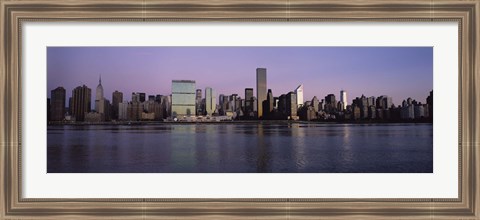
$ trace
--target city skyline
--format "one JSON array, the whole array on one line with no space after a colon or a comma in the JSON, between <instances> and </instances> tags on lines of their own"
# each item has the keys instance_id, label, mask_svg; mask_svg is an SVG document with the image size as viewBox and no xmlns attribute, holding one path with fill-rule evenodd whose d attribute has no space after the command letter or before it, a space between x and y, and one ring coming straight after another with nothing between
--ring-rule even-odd
<instances>
[{"instance_id":1,"label":"city skyline","mask_svg":"<svg viewBox=\"0 0 480 220\"><path fill-rule=\"evenodd\" d=\"M238 94L243 98L244 88L253 88L256 95L255 69L260 68L267 68L267 89L271 89L275 96L293 91L301 84L305 86L304 99L311 100L315 95L320 99L329 94L339 97L340 90L348 91L349 105L353 97L386 95L392 97L395 105L399 105L402 100L408 97L424 102L425 93L433 89L433 48L429 47L107 47L49 47L47 55L47 96L50 97L50 91L60 86L64 87L68 94L76 87L84 84L91 88L98 84L98 76L102 76L105 98L110 99L111 94L116 90L123 92L125 100L130 100L131 92L144 92L150 95L158 94L171 95L171 80L187 79L197 81L196 88L204 90L207 86L213 88L217 96L221 94ZM336 74L332 71L324 73L336 66ZM198 57L200 52L210 56ZM326 61L336 61L328 66ZM179 65L179 61L191 64ZM266 65L251 66L265 62ZM167 57L163 63L161 57ZM313 74L317 70L322 74ZM274 58L267 58L268 53ZM182 57L180 61L173 58ZM245 64L233 65L241 62ZM289 75L296 78L289 79ZM287 63L280 61L292 61Z\"/></svg>"}]
</instances>

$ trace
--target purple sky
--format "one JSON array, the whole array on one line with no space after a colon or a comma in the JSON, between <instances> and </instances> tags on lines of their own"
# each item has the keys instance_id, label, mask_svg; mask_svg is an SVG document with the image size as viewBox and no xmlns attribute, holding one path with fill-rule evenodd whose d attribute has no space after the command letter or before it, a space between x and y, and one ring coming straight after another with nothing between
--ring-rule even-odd
<instances>
[{"instance_id":1,"label":"purple sky","mask_svg":"<svg viewBox=\"0 0 480 220\"><path fill-rule=\"evenodd\" d=\"M304 84L304 100L310 100L315 96L322 100L327 94L333 93L339 100L339 92L342 88L347 91L348 103L357 96L374 96L387 95L393 97L394 104L399 105L403 99L410 97L423 103L433 87L433 47L428 47L47 47L47 96L50 97L50 91L61 85L67 90L67 100L71 95L72 89L83 84L92 89L93 100L100 73L105 97L111 101L113 91L117 90L124 93L124 99L131 101L131 92L144 92L148 95L162 94L167 95L171 93L171 80L178 79L196 80L196 88L201 88L204 96L204 87L213 87L216 93L229 95L235 93L244 98L244 88L254 88L255 95L256 68L261 67L267 68L267 88L272 89L274 97L294 90L300 84Z\"/></svg>"}]
</instances>

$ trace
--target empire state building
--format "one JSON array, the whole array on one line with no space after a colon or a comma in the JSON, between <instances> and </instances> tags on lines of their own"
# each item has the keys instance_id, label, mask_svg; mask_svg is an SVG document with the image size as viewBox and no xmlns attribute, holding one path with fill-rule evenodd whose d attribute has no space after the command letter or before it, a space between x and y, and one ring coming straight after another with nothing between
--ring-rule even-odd
<instances>
[{"instance_id":1,"label":"empire state building","mask_svg":"<svg viewBox=\"0 0 480 220\"><path fill-rule=\"evenodd\" d=\"M99 79L99 84L96 89L95 109L96 112L101 113L105 113L105 111L103 87L101 83L101 75Z\"/></svg>"}]
</instances>

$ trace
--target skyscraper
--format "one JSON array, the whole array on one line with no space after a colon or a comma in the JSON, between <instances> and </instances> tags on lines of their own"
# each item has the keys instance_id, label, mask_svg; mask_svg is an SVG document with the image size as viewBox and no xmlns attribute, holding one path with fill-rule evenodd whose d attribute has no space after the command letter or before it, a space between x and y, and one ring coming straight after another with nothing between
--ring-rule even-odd
<instances>
[{"instance_id":1,"label":"skyscraper","mask_svg":"<svg viewBox=\"0 0 480 220\"><path fill-rule=\"evenodd\" d=\"M51 91L50 108L51 113L50 118L50 120L55 121L60 121L64 119L65 115L65 108L66 94L66 90L62 87L57 87L57 88Z\"/></svg>"},{"instance_id":2,"label":"skyscraper","mask_svg":"<svg viewBox=\"0 0 480 220\"><path fill-rule=\"evenodd\" d=\"M140 93L136 92L137 93L133 92L132 91L132 96L131 101L134 102L138 102L139 104L140 100Z\"/></svg>"},{"instance_id":3,"label":"skyscraper","mask_svg":"<svg viewBox=\"0 0 480 220\"><path fill-rule=\"evenodd\" d=\"M428 104L428 108L429 118L433 118L433 90L432 90L426 100L427 104Z\"/></svg>"},{"instance_id":4,"label":"skyscraper","mask_svg":"<svg viewBox=\"0 0 480 220\"><path fill-rule=\"evenodd\" d=\"M202 95L202 91L201 89L197 89L196 92L195 102L196 106L196 115L203 115L203 109L201 107Z\"/></svg>"},{"instance_id":5,"label":"skyscraper","mask_svg":"<svg viewBox=\"0 0 480 220\"><path fill-rule=\"evenodd\" d=\"M312 99L311 104L312 105L315 112L318 112L319 111L319 107L320 103L317 97L315 95Z\"/></svg>"},{"instance_id":6,"label":"skyscraper","mask_svg":"<svg viewBox=\"0 0 480 220\"><path fill-rule=\"evenodd\" d=\"M263 106L262 108L263 101L265 101L267 97L267 83L266 68L257 68L256 71L256 77L257 97L257 113L259 119L263 116Z\"/></svg>"},{"instance_id":7,"label":"skyscraper","mask_svg":"<svg viewBox=\"0 0 480 220\"><path fill-rule=\"evenodd\" d=\"M51 121L51 105L50 98L47 98L47 122L50 121Z\"/></svg>"},{"instance_id":8,"label":"skyscraper","mask_svg":"<svg viewBox=\"0 0 480 220\"><path fill-rule=\"evenodd\" d=\"M139 101L142 103L146 101L146 94L144 93L138 93L139 95Z\"/></svg>"},{"instance_id":9,"label":"skyscraper","mask_svg":"<svg viewBox=\"0 0 480 220\"><path fill-rule=\"evenodd\" d=\"M342 104L343 109L341 110L346 110L347 104L348 106L347 101L347 92L345 90L341 90L340 93L340 101L341 101L343 105Z\"/></svg>"},{"instance_id":10,"label":"skyscraper","mask_svg":"<svg viewBox=\"0 0 480 220\"><path fill-rule=\"evenodd\" d=\"M297 99L297 105L299 109L302 105L303 107L304 102L303 97L303 84L299 85L294 91L296 93Z\"/></svg>"},{"instance_id":11,"label":"skyscraper","mask_svg":"<svg viewBox=\"0 0 480 220\"><path fill-rule=\"evenodd\" d=\"M79 86L74 89L73 88L72 95L72 117L74 117L76 121L84 121L85 117L85 114L91 110L91 89L84 85L83 86Z\"/></svg>"},{"instance_id":12,"label":"skyscraper","mask_svg":"<svg viewBox=\"0 0 480 220\"><path fill-rule=\"evenodd\" d=\"M101 75L99 78L99 83L96 89L95 107L95 111L99 113L104 113L105 108L104 107L104 93L103 87L101 83Z\"/></svg>"},{"instance_id":13,"label":"skyscraper","mask_svg":"<svg viewBox=\"0 0 480 220\"><path fill-rule=\"evenodd\" d=\"M289 116L292 120L292 118L297 116L297 109L298 109L296 93L292 92L289 92L286 96L286 112L287 116Z\"/></svg>"},{"instance_id":14,"label":"skyscraper","mask_svg":"<svg viewBox=\"0 0 480 220\"><path fill-rule=\"evenodd\" d=\"M245 115L250 116L250 113L253 113L253 88L245 88L245 110L244 108Z\"/></svg>"},{"instance_id":15,"label":"skyscraper","mask_svg":"<svg viewBox=\"0 0 480 220\"><path fill-rule=\"evenodd\" d=\"M112 114L113 112L112 117L114 119L119 119L119 103L122 103L123 101L123 93L116 90L112 94Z\"/></svg>"},{"instance_id":16,"label":"skyscraper","mask_svg":"<svg viewBox=\"0 0 480 220\"><path fill-rule=\"evenodd\" d=\"M325 110L329 113L335 112L335 111L337 108L337 104L336 99L334 94L328 94L325 98Z\"/></svg>"},{"instance_id":17,"label":"skyscraper","mask_svg":"<svg viewBox=\"0 0 480 220\"><path fill-rule=\"evenodd\" d=\"M271 89L268 89L267 98L266 103L267 101L267 106L266 104L267 109L264 110L264 115L266 115L270 114L273 110L274 103L273 94Z\"/></svg>"},{"instance_id":18,"label":"skyscraper","mask_svg":"<svg viewBox=\"0 0 480 220\"><path fill-rule=\"evenodd\" d=\"M202 90L201 89L197 89L196 92L196 100L201 100L202 98Z\"/></svg>"},{"instance_id":19,"label":"skyscraper","mask_svg":"<svg viewBox=\"0 0 480 220\"><path fill-rule=\"evenodd\" d=\"M148 97L148 101L155 101L155 95L149 95Z\"/></svg>"},{"instance_id":20,"label":"skyscraper","mask_svg":"<svg viewBox=\"0 0 480 220\"><path fill-rule=\"evenodd\" d=\"M176 117L181 116L190 116L196 114L195 103L195 94L196 96L195 81L193 80L172 80L172 116Z\"/></svg>"},{"instance_id":21,"label":"skyscraper","mask_svg":"<svg viewBox=\"0 0 480 220\"><path fill-rule=\"evenodd\" d=\"M206 88L205 89L205 108L206 114L211 116L215 111L216 109L216 97L212 88L208 87Z\"/></svg>"}]
</instances>

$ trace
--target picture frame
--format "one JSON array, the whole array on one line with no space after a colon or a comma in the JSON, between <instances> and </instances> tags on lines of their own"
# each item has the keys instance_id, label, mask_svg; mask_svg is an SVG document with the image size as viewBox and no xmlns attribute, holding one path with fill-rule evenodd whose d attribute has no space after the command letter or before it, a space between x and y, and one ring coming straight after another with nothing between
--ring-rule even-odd
<instances>
[{"instance_id":1,"label":"picture frame","mask_svg":"<svg viewBox=\"0 0 480 220\"><path fill-rule=\"evenodd\" d=\"M5 0L0 2L0 40L3 44L0 48L0 88L2 92L0 96L0 138L2 145L0 152L0 180L2 187L0 191L0 217L5 219L66 218L120 218L131 219L162 218L203 219L219 218L232 219L276 219L280 218L299 219L324 218L328 219L361 218L384 219L413 218L426 219L476 219L480 217L479 208L479 179L480 159L478 134L480 122L479 70L479 18L480 0L412 1L360 1L348 0L340 2L334 1L294 1L280 2L272 0L252 1L122 1L103 0L57 1L44 0L32 1L13 1ZM214 199L210 198L182 199L158 198L151 199L143 198L124 199L112 198L93 199L83 198L56 199L48 198L22 198L22 88L22 24L27 21L65 21L110 22L114 21L159 22L210 22L214 21L253 22L263 21L286 22L356 22L368 21L381 22L430 22L453 21L459 24L459 135L459 177L458 198L452 199L427 198L413 199L391 198L360 198L342 199L312 198Z\"/></svg>"}]
</instances>

